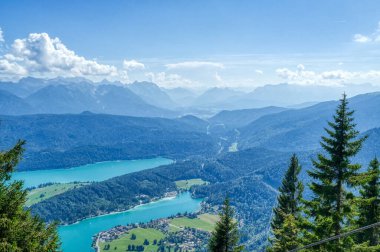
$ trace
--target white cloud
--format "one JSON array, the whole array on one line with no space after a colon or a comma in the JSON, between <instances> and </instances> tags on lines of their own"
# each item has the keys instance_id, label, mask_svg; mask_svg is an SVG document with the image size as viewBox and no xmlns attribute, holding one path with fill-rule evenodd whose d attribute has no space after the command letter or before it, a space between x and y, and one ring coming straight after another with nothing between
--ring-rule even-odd
<instances>
[{"instance_id":1,"label":"white cloud","mask_svg":"<svg viewBox=\"0 0 380 252\"><path fill-rule=\"evenodd\" d=\"M0 43L6 42L5 41L3 33L1 26L0 29Z\"/></svg>"},{"instance_id":2,"label":"white cloud","mask_svg":"<svg viewBox=\"0 0 380 252\"><path fill-rule=\"evenodd\" d=\"M0 76L9 76L13 74L14 79L18 79L26 76L51 77L61 76L64 77L78 77L101 78L117 76L118 72L116 67L109 65L99 63L94 60L89 60L83 57L77 55L74 51L70 50L61 42L59 38L52 38L46 33L31 33L27 38L21 39L16 39L13 43L9 52L0 58L3 67L0 70Z\"/></svg>"},{"instance_id":3,"label":"white cloud","mask_svg":"<svg viewBox=\"0 0 380 252\"><path fill-rule=\"evenodd\" d=\"M15 76L26 76L27 74L27 70L21 66L15 63L13 63L3 59L0 59L0 77L3 72L4 76L5 74L4 79L12 80L15 79L11 77Z\"/></svg>"},{"instance_id":4,"label":"white cloud","mask_svg":"<svg viewBox=\"0 0 380 252\"><path fill-rule=\"evenodd\" d=\"M152 82L164 87L172 88L173 87L192 87L194 83L190 80L183 77L177 74L168 74L164 72L155 73L151 72L147 73L146 74L146 75L149 79Z\"/></svg>"},{"instance_id":5,"label":"white cloud","mask_svg":"<svg viewBox=\"0 0 380 252\"><path fill-rule=\"evenodd\" d=\"M309 71L305 70L305 66L301 64L299 64L296 71L289 70L288 68L281 68L276 70L277 75L282 78L285 79L290 82L295 82L299 84L310 84L316 81L316 73L312 71Z\"/></svg>"},{"instance_id":6,"label":"white cloud","mask_svg":"<svg viewBox=\"0 0 380 252\"><path fill-rule=\"evenodd\" d=\"M263 73L263 71L259 69L255 69L255 73L259 74L260 75L264 74Z\"/></svg>"},{"instance_id":7,"label":"white cloud","mask_svg":"<svg viewBox=\"0 0 380 252\"><path fill-rule=\"evenodd\" d=\"M224 66L222 63L203 61L187 61L183 62L170 64L166 64L167 69L186 69L205 68L217 68L221 69L225 67Z\"/></svg>"},{"instance_id":8,"label":"white cloud","mask_svg":"<svg viewBox=\"0 0 380 252\"><path fill-rule=\"evenodd\" d=\"M361 43L379 42L380 42L380 22L379 22L377 27L375 31L371 34L370 35L356 34L354 35L353 40L354 42Z\"/></svg>"},{"instance_id":9,"label":"white cloud","mask_svg":"<svg viewBox=\"0 0 380 252\"><path fill-rule=\"evenodd\" d=\"M372 39L367 36L365 36L361 34L355 34L353 39L355 42L362 43L367 43L372 41Z\"/></svg>"},{"instance_id":10,"label":"white cloud","mask_svg":"<svg viewBox=\"0 0 380 252\"><path fill-rule=\"evenodd\" d=\"M135 60L126 60L126 58L123 62L123 68L127 70L138 69L145 69L145 65L142 63Z\"/></svg>"},{"instance_id":11,"label":"white cloud","mask_svg":"<svg viewBox=\"0 0 380 252\"><path fill-rule=\"evenodd\" d=\"M357 81L361 81L366 80L366 81L375 80L379 81L380 77L380 71L374 70L358 72L352 71L340 70L342 69L326 71L318 72L305 70L305 66L301 64L297 66L297 70L294 71L287 68L280 68L276 70L277 75L281 78L285 80L290 83L309 85L315 84L322 85L340 85L344 83Z\"/></svg>"}]
</instances>

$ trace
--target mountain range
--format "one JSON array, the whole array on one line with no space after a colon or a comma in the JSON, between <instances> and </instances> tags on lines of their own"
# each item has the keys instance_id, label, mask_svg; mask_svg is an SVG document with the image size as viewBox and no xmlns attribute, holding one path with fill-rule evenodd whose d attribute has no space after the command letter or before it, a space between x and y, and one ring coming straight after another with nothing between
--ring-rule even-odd
<instances>
[{"instance_id":1,"label":"mountain range","mask_svg":"<svg viewBox=\"0 0 380 252\"><path fill-rule=\"evenodd\" d=\"M350 97L360 94L378 91L380 91L380 87L371 84L351 85L334 86L312 85L301 85L282 83L283 84L269 85L255 88L252 92L245 92L237 91L231 88L212 88L206 91L192 102L191 106L206 109L210 109L213 111L228 110L245 109L266 107L270 106L289 107L293 107L297 108L306 107L319 102L326 101L335 100L345 92Z\"/></svg>"},{"instance_id":2,"label":"mountain range","mask_svg":"<svg viewBox=\"0 0 380 252\"><path fill-rule=\"evenodd\" d=\"M0 107L3 115L43 114L50 113L58 114L87 112L146 117L163 117L172 118L187 114L192 114L202 117L209 117L223 110L236 110L258 108L273 106L288 108L303 108L324 101L334 100L344 92L351 96L367 92L379 91L379 87L370 84L338 86L306 86L290 84L267 85L257 88L250 92L239 91L231 88L211 88L202 93L197 92L184 88L176 88L170 89L162 88L151 82L136 82L129 84L124 84L117 82L102 81L95 83L83 78L57 78L48 80L28 77L23 79L16 83L8 82L0 82Z\"/></svg>"},{"instance_id":3,"label":"mountain range","mask_svg":"<svg viewBox=\"0 0 380 252\"><path fill-rule=\"evenodd\" d=\"M291 109L279 107L269 107L254 109L223 111L207 119L202 119L192 115L187 115L173 119L133 117L102 114L97 114L90 112L76 113L75 107L84 107L83 103L93 105L94 110L98 108L92 101L93 96L98 97L102 104L115 104L104 108L109 111L116 111L123 98L131 92L127 88L111 85L99 85L94 90L92 85L83 84L79 85L50 85L41 89L24 99L4 91L0 91L0 98L3 94L10 99L2 99L3 104L24 104L26 108L31 104L35 105L37 101L44 102L43 107L52 108L59 108L64 106L64 100L68 103L65 108L74 114L49 114L10 116L4 115L0 117L1 123L0 131L2 136L0 148L7 148L18 139L25 139L29 142L27 147L29 155L34 155L34 160L41 158L41 153L49 153L53 156L71 152L79 148L86 149L100 149L130 146L130 152L139 157L162 154L173 155L176 150L159 147L163 152L148 152L157 148L159 143L167 147L167 140L174 140L182 142L177 152L191 155L191 151L181 150L185 143L197 143L200 149L196 152L193 147L189 147L196 154L200 154L208 148L220 153L236 150L243 150L253 148L263 148L268 150L289 152L314 151L319 149L320 136L324 134L323 129L336 108L338 101L322 102L309 107L297 109ZM355 116L358 129L365 134L377 136L376 128L380 128L380 91L356 96L349 99L350 107L355 110ZM48 165L38 162L38 166L44 167ZM90 89L96 93L87 94ZM140 97L133 102L141 102ZM59 96L63 99L50 99ZM43 96L48 99L36 99ZM205 150L201 145L208 146ZM84 92L77 92L80 88ZM78 99L77 94L82 94ZM18 107L8 106L15 109ZM230 149L233 144L235 148ZM71 92L72 87L75 91Z\"/></svg>"},{"instance_id":4,"label":"mountain range","mask_svg":"<svg viewBox=\"0 0 380 252\"><path fill-rule=\"evenodd\" d=\"M36 82L21 81L21 87L26 90L23 92L15 92L13 88L17 84L1 83L0 88L1 92L0 107L3 108L1 114L6 115L39 114L55 114L78 113L85 111L90 111L96 113L102 113L118 115L123 115L147 117L176 117L179 113L166 109L155 106L149 103L125 86L112 83L100 83L96 85L93 83L85 81L71 82L64 82L57 80L53 80L48 83L42 80L38 86L35 79L32 80ZM141 84L142 88L146 84ZM17 94L22 95L20 98ZM29 86L33 84L33 88Z\"/></svg>"}]
</instances>

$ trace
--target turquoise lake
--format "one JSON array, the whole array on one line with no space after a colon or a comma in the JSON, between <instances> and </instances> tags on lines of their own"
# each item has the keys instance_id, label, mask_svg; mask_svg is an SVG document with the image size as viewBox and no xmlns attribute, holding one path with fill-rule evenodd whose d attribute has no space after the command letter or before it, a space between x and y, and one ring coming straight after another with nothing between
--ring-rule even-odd
<instances>
[{"instance_id":1,"label":"turquoise lake","mask_svg":"<svg viewBox=\"0 0 380 252\"><path fill-rule=\"evenodd\" d=\"M15 173L12 178L14 180L24 180L24 186L27 187L37 186L41 184L49 182L60 183L65 183L77 181L79 182L96 181L102 181L114 177L129 173L135 172L160 166L161 165L166 165L172 163L173 161L169 159L159 157L159 158L132 160L110 161L102 162L75 167L67 169L60 169L42 170L19 172Z\"/></svg>"},{"instance_id":2,"label":"turquoise lake","mask_svg":"<svg viewBox=\"0 0 380 252\"><path fill-rule=\"evenodd\" d=\"M59 227L59 233L62 243L63 252L91 252L95 251L91 248L92 238L93 235L101 231L109 229L117 225L124 225L132 223L145 222L155 219L168 217L177 213L192 212L200 210L201 199L195 199L191 198L191 194L189 192L185 192L174 198L160 200L156 202L145 204L124 212L96 217L87 219L71 225Z\"/></svg>"},{"instance_id":3,"label":"turquoise lake","mask_svg":"<svg viewBox=\"0 0 380 252\"><path fill-rule=\"evenodd\" d=\"M100 216L86 219L74 224L65 226L60 226L58 231L61 239L63 252L91 252L95 251L91 248L92 236L101 231L106 230L118 225L126 225L131 223L146 222L155 219L167 217L179 213L199 211L200 207L201 199L192 199L190 193L186 192L181 194L176 197L168 199L164 199L139 206L124 212ZM12 179L17 180L24 180L24 187L37 186L41 184L49 182L64 183L79 181L83 182L90 181L100 181L126 174L169 164L174 160L163 158L154 158L152 159L114 161L108 161L65 169L42 170L22 172L16 172Z\"/></svg>"}]
</instances>

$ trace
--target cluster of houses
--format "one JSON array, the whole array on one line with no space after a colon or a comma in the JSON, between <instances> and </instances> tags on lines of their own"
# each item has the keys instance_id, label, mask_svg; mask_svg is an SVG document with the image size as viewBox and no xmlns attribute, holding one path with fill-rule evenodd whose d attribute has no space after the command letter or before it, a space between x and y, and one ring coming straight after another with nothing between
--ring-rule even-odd
<instances>
[{"instance_id":1,"label":"cluster of houses","mask_svg":"<svg viewBox=\"0 0 380 252\"><path fill-rule=\"evenodd\" d=\"M194 228L185 228L183 229L178 231L170 234L166 237L165 241L165 245L173 248L177 248L177 251L206 251L207 242L211 234L206 231L199 230Z\"/></svg>"},{"instance_id":2,"label":"cluster of houses","mask_svg":"<svg viewBox=\"0 0 380 252\"><path fill-rule=\"evenodd\" d=\"M102 231L93 237L93 247L96 251L100 251L99 247L99 243L110 242L126 234L133 229L138 228L153 228L160 231L166 235L166 236L163 240L159 241L159 244L164 250L161 251L168 251L166 250L169 246L172 249L169 251L202 251L202 248L204 248L210 235L208 232L200 230L193 228L183 228L175 227L180 229L175 232L170 232L170 228L171 226L170 221L173 217L169 218L166 218L154 220L147 223L143 223L131 224L126 226L120 225L106 231ZM194 214L183 214L175 216L176 217L181 217L185 216L190 217L194 217Z\"/></svg>"}]
</instances>

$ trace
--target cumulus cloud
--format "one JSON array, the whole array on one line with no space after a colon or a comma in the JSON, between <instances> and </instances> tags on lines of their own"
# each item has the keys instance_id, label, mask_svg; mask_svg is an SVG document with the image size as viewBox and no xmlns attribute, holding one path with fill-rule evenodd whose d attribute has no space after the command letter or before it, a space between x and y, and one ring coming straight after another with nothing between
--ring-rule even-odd
<instances>
[{"instance_id":1,"label":"cumulus cloud","mask_svg":"<svg viewBox=\"0 0 380 252\"><path fill-rule=\"evenodd\" d=\"M135 60L126 60L126 58L123 62L123 68L126 70L141 69L145 69L145 65L142 63Z\"/></svg>"},{"instance_id":2,"label":"cumulus cloud","mask_svg":"<svg viewBox=\"0 0 380 252\"><path fill-rule=\"evenodd\" d=\"M379 42L380 42L380 22L379 22L377 27L375 31L372 34L368 35L359 34L359 33L354 35L353 40L354 42L361 43Z\"/></svg>"},{"instance_id":3,"label":"cumulus cloud","mask_svg":"<svg viewBox=\"0 0 380 252\"><path fill-rule=\"evenodd\" d=\"M0 76L2 72L3 73L6 73L9 77L7 78L12 79L11 76L15 76L13 75L20 76L26 76L28 72L27 71L26 69L19 65L15 63L13 63L3 59L0 59Z\"/></svg>"},{"instance_id":4,"label":"cumulus cloud","mask_svg":"<svg viewBox=\"0 0 380 252\"><path fill-rule=\"evenodd\" d=\"M222 63L203 61L184 61L186 62L182 62L170 64L166 64L167 69L186 69L205 68L217 68L221 69L225 67L224 66Z\"/></svg>"},{"instance_id":5,"label":"cumulus cloud","mask_svg":"<svg viewBox=\"0 0 380 252\"><path fill-rule=\"evenodd\" d=\"M315 72L305 70L305 66L301 64L300 63L297 67L296 71L291 70L287 68L280 68L276 70L277 75L282 78L285 79L290 82L295 82L301 84L311 84L316 82L317 77Z\"/></svg>"},{"instance_id":6,"label":"cumulus cloud","mask_svg":"<svg viewBox=\"0 0 380 252\"><path fill-rule=\"evenodd\" d=\"M307 70L303 64L298 65L296 70L291 70L287 68L280 68L276 70L277 75L281 78L285 80L290 83L302 84L307 85L307 84L330 85L338 85L352 81L357 80L372 80L380 78L380 71L374 70L359 72L355 72L338 69L339 70L324 71L320 72L310 71Z\"/></svg>"},{"instance_id":7,"label":"cumulus cloud","mask_svg":"<svg viewBox=\"0 0 380 252\"><path fill-rule=\"evenodd\" d=\"M155 73L151 72L147 73L146 72L146 76L150 79L150 81L164 87L172 88L173 87L192 87L194 83L190 80L185 78L180 75L176 74L168 74L164 72Z\"/></svg>"},{"instance_id":8,"label":"cumulus cloud","mask_svg":"<svg viewBox=\"0 0 380 252\"><path fill-rule=\"evenodd\" d=\"M46 33L31 33L27 38L21 39L16 39L13 43L9 52L0 58L1 63L0 70L0 76L9 76L14 75L13 78L18 79L26 76L51 77L61 76L64 77L103 77L101 78L116 76L118 73L116 67L109 65L99 63L94 60L89 60L81 56L77 55L74 51L70 50L63 44L59 38L52 38Z\"/></svg>"},{"instance_id":9,"label":"cumulus cloud","mask_svg":"<svg viewBox=\"0 0 380 252\"><path fill-rule=\"evenodd\" d=\"M362 43L367 43L372 41L372 39L367 36L360 34L355 34L353 39L355 42Z\"/></svg>"}]
</instances>

